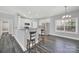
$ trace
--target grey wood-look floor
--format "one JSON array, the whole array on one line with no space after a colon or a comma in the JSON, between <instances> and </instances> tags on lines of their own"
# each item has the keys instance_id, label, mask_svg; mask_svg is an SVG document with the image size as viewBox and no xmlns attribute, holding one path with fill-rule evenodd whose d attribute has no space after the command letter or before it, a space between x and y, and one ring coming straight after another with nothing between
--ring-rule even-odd
<instances>
[{"instance_id":1,"label":"grey wood-look floor","mask_svg":"<svg viewBox=\"0 0 79 59\"><path fill-rule=\"evenodd\" d=\"M34 48L32 51L34 53L79 53L79 41L77 40L76 40L65 38L54 36L47 36L47 41L45 43L41 43L41 42L37 44L36 48L35 46L36 50L36 52ZM0 53L23 53L22 49L21 48L14 37L7 36L4 38L0 39ZM27 53L27 52L26 51L26 53Z\"/></svg>"},{"instance_id":2,"label":"grey wood-look floor","mask_svg":"<svg viewBox=\"0 0 79 59\"><path fill-rule=\"evenodd\" d=\"M0 44L0 53L22 53L23 52L19 44L18 44L16 40L11 34L3 33L2 37L1 35Z\"/></svg>"},{"instance_id":3,"label":"grey wood-look floor","mask_svg":"<svg viewBox=\"0 0 79 59\"><path fill-rule=\"evenodd\" d=\"M42 44L39 44L42 46L46 48L49 52L46 53L78 53L79 51L79 41L77 40L76 40L65 38L54 36L46 36L48 37L48 41L46 43Z\"/></svg>"}]
</instances>

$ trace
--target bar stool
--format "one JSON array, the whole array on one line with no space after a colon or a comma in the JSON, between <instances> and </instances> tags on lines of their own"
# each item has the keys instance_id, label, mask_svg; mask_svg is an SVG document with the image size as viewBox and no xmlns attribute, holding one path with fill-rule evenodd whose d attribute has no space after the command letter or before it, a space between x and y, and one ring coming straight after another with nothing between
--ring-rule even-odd
<instances>
[{"instance_id":1,"label":"bar stool","mask_svg":"<svg viewBox=\"0 0 79 59\"><path fill-rule=\"evenodd\" d=\"M42 42L44 45L44 40L45 30L43 29L41 29L41 34Z\"/></svg>"},{"instance_id":2,"label":"bar stool","mask_svg":"<svg viewBox=\"0 0 79 59\"><path fill-rule=\"evenodd\" d=\"M30 39L27 39L27 51L30 53L35 45L35 49L36 47L36 31L33 31L28 33L30 33ZM35 51L36 53L36 50Z\"/></svg>"},{"instance_id":3,"label":"bar stool","mask_svg":"<svg viewBox=\"0 0 79 59\"><path fill-rule=\"evenodd\" d=\"M41 29L41 36L44 36L45 34L45 30L43 29Z\"/></svg>"}]
</instances>

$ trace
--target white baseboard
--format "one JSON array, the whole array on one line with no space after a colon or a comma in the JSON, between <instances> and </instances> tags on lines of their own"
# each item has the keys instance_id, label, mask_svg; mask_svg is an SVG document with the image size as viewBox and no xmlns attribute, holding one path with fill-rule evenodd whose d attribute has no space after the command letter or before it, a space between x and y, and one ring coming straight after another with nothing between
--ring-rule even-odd
<instances>
[{"instance_id":1,"label":"white baseboard","mask_svg":"<svg viewBox=\"0 0 79 59\"><path fill-rule=\"evenodd\" d=\"M73 37L66 36L62 35L54 34L48 34L51 35L62 37L71 39L75 40L79 40L79 38Z\"/></svg>"}]
</instances>

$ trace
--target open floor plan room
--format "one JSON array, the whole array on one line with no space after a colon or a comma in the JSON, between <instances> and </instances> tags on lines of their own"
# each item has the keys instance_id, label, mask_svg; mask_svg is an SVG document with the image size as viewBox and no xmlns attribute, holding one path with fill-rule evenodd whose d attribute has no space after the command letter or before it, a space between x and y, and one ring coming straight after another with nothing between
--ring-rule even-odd
<instances>
[{"instance_id":1,"label":"open floor plan room","mask_svg":"<svg viewBox=\"0 0 79 59\"><path fill-rule=\"evenodd\" d=\"M79 53L79 6L0 6L0 53Z\"/></svg>"}]
</instances>

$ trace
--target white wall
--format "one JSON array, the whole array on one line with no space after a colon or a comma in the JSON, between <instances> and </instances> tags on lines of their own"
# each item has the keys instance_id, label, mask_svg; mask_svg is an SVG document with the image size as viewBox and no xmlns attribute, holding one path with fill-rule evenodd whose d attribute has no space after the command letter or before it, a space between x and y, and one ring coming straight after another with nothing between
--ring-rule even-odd
<instances>
[{"instance_id":1,"label":"white wall","mask_svg":"<svg viewBox=\"0 0 79 59\"><path fill-rule=\"evenodd\" d=\"M0 19L1 23L3 21L8 21L9 23L9 33L12 34L13 34L14 30L13 31L14 25L13 27L14 19L14 15L7 14L5 13L1 13L0 11ZM1 29L1 28L0 27L0 29Z\"/></svg>"},{"instance_id":2,"label":"white wall","mask_svg":"<svg viewBox=\"0 0 79 59\"><path fill-rule=\"evenodd\" d=\"M50 18L51 19L50 23L50 27L49 34L51 35L55 35L63 37L66 37L79 40L79 11L73 11L75 12L71 12L69 13L73 16L71 17L77 17L78 19L78 33L77 34L71 33L60 32L56 32L55 29L55 20L60 19L62 18L60 18L63 14L55 16Z\"/></svg>"}]
</instances>

